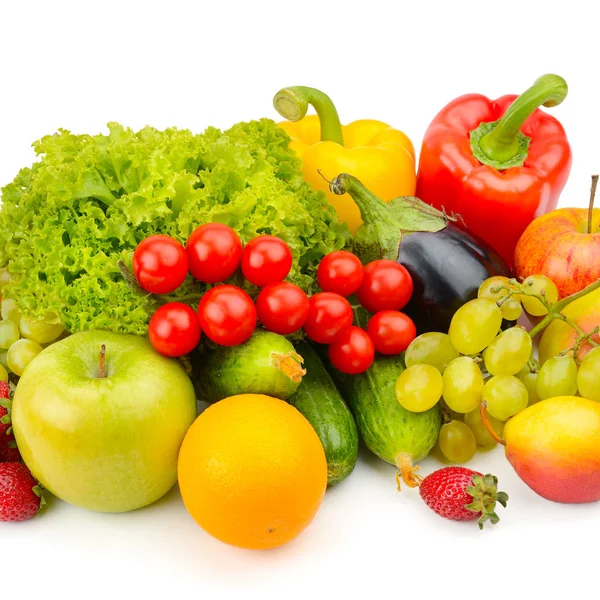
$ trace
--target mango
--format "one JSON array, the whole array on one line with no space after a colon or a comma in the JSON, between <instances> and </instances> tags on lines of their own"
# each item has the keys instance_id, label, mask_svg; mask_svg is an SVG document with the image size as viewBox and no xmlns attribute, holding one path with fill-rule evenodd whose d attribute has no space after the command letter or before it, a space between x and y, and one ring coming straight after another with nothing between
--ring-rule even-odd
<instances>
[{"instance_id":1,"label":"mango","mask_svg":"<svg viewBox=\"0 0 600 600\"><path fill-rule=\"evenodd\" d=\"M585 503L600 500L600 403L574 396L564 396L544 400L534 404L510 419L505 426L504 433L506 456L521 479L532 489L541 496L552 501L566 503Z\"/></svg>"}]
</instances>

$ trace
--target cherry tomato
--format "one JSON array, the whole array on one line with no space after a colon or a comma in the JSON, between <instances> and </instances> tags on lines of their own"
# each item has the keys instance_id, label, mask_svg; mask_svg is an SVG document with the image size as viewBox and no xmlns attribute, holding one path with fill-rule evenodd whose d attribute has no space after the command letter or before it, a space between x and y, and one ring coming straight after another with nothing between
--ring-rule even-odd
<instances>
[{"instance_id":1,"label":"cherry tomato","mask_svg":"<svg viewBox=\"0 0 600 600\"><path fill-rule=\"evenodd\" d=\"M373 313L383 310L399 310L407 304L411 297L413 290L413 284L411 276L404 266L392 260L380 259L365 265L363 280L357 292L357 297L361 305L369 311Z\"/></svg>"},{"instance_id":2,"label":"cherry tomato","mask_svg":"<svg viewBox=\"0 0 600 600\"><path fill-rule=\"evenodd\" d=\"M292 253L288 245L282 239L269 235L261 235L250 241L243 249L241 262L243 275L248 281L257 286L263 287L271 283L283 281L290 271L292 264Z\"/></svg>"},{"instance_id":3,"label":"cherry tomato","mask_svg":"<svg viewBox=\"0 0 600 600\"><path fill-rule=\"evenodd\" d=\"M201 331L198 318L193 308L181 303L173 302L161 306L152 316L149 324L148 335L153 347L161 354L172 357L182 356L192 351L199 343L201 336Z\"/></svg>"},{"instance_id":4,"label":"cherry tomato","mask_svg":"<svg viewBox=\"0 0 600 600\"><path fill-rule=\"evenodd\" d=\"M198 311L199 319L202 330L211 341L224 346L235 346L247 341L255 330L257 317L255 305L249 295L238 287L226 284L217 286L205 293L199 304Z\"/></svg>"},{"instance_id":5,"label":"cherry tomato","mask_svg":"<svg viewBox=\"0 0 600 600\"><path fill-rule=\"evenodd\" d=\"M378 353L386 355L395 355L405 351L410 344L416 337L416 327L412 320L406 315L398 311L390 310L386 310L376 313L369 321L367 327L367 331L371 338Z\"/></svg>"},{"instance_id":6,"label":"cherry tomato","mask_svg":"<svg viewBox=\"0 0 600 600\"><path fill-rule=\"evenodd\" d=\"M359 258L350 252L344 251L335 251L325 256L318 267L317 278L320 288L324 291L337 293L343 296L348 296L354 294L360 286L363 278L363 266Z\"/></svg>"},{"instance_id":7,"label":"cherry tomato","mask_svg":"<svg viewBox=\"0 0 600 600\"><path fill-rule=\"evenodd\" d=\"M188 272L188 260L184 247L176 240L166 235L158 234L142 240L135 249L132 264L135 277L144 290L156 294L168 294L177 289L184 281Z\"/></svg>"},{"instance_id":8,"label":"cherry tomato","mask_svg":"<svg viewBox=\"0 0 600 600\"><path fill-rule=\"evenodd\" d=\"M207 283L215 283L223 281L232 276L238 267L241 259L242 251L242 243L236 232L226 225L219 223L208 223L195 229L190 236L186 245L190 273L199 281Z\"/></svg>"},{"instance_id":9,"label":"cherry tomato","mask_svg":"<svg viewBox=\"0 0 600 600\"><path fill-rule=\"evenodd\" d=\"M307 318L309 309L309 301L303 290L297 286L288 282L280 282L268 285L261 291L256 300L256 306L258 318L262 324L267 330L283 335L287 335L298 331L304 324Z\"/></svg>"},{"instance_id":10,"label":"cherry tomato","mask_svg":"<svg viewBox=\"0 0 600 600\"><path fill-rule=\"evenodd\" d=\"M374 360L375 350L374 344L367 332L359 327L353 326L344 332L338 340L329 346L328 351L329 358L334 367L346 374L358 374L367 370L372 364Z\"/></svg>"},{"instance_id":11,"label":"cherry tomato","mask_svg":"<svg viewBox=\"0 0 600 600\"><path fill-rule=\"evenodd\" d=\"M347 300L338 294L327 292L322 292L314 295L309 299L309 309L306 321L304 325L304 329L309 338L318 343L328 344L333 342L343 334L352 324L353 315L351 306Z\"/></svg>"}]
</instances>

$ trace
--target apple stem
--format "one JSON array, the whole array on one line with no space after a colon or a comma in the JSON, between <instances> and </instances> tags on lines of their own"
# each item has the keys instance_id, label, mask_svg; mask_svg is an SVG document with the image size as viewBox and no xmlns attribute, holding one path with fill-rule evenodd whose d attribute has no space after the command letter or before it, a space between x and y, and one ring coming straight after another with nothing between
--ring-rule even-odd
<instances>
[{"instance_id":1,"label":"apple stem","mask_svg":"<svg viewBox=\"0 0 600 600\"><path fill-rule=\"evenodd\" d=\"M593 212L595 196L597 186L599 177L599 175L591 175L592 181L590 193L590 197L588 217L588 234L592 234L592 228Z\"/></svg>"},{"instance_id":2,"label":"apple stem","mask_svg":"<svg viewBox=\"0 0 600 600\"><path fill-rule=\"evenodd\" d=\"M487 401L482 401L480 408L480 414L482 422L485 427L492 438L498 443L506 447L506 442L500 437L498 435L491 425L487 417Z\"/></svg>"},{"instance_id":3,"label":"apple stem","mask_svg":"<svg viewBox=\"0 0 600 600\"><path fill-rule=\"evenodd\" d=\"M100 379L104 378L106 374L105 371L105 361L106 345L102 344L99 355L99 377Z\"/></svg>"}]
</instances>

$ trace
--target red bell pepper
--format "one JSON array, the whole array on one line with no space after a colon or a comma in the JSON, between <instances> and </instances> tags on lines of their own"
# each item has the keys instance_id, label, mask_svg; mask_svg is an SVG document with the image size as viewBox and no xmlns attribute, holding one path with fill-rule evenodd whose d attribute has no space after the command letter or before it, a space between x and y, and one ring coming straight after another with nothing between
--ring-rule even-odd
<instances>
[{"instance_id":1,"label":"red bell pepper","mask_svg":"<svg viewBox=\"0 0 600 600\"><path fill-rule=\"evenodd\" d=\"M424 201L461 217L466 227L488 243L512 266L515 247L523 231L534 218L556 208L559 196L568 178L572 160L571 150L562 125L553 117L537 108L542 105L549 107L559 105L567 95L567 84L560 76L548 74L541 77L522 96L507 95L495 100L476 94L468 94L455 99L439 112L430 125L425 135L420 156L416 195Z\"/></svg>"}]
</instances>

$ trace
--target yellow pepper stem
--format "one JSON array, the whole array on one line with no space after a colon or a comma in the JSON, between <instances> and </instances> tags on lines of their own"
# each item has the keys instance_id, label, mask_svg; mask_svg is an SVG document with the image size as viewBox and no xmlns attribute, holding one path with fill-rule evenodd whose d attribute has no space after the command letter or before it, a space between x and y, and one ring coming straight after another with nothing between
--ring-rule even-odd
<instances>
[{"instance_id":1,"label":"yellow pepper stem","mask_svg":"<svg viewBox=\"0 0 600 600\"><path fill-rule=\"evenodd\" d=\"M280 90L275 96L273 100L274 107L281 116L289 121L296 122L305 117L309 106L312 105L315 109L319 118L321 129L321 141L332 141L343 146L344 142L342 128L336 108L329 96L317 89L303 86L292 86Z\"/></svg>"}]
</instances>

